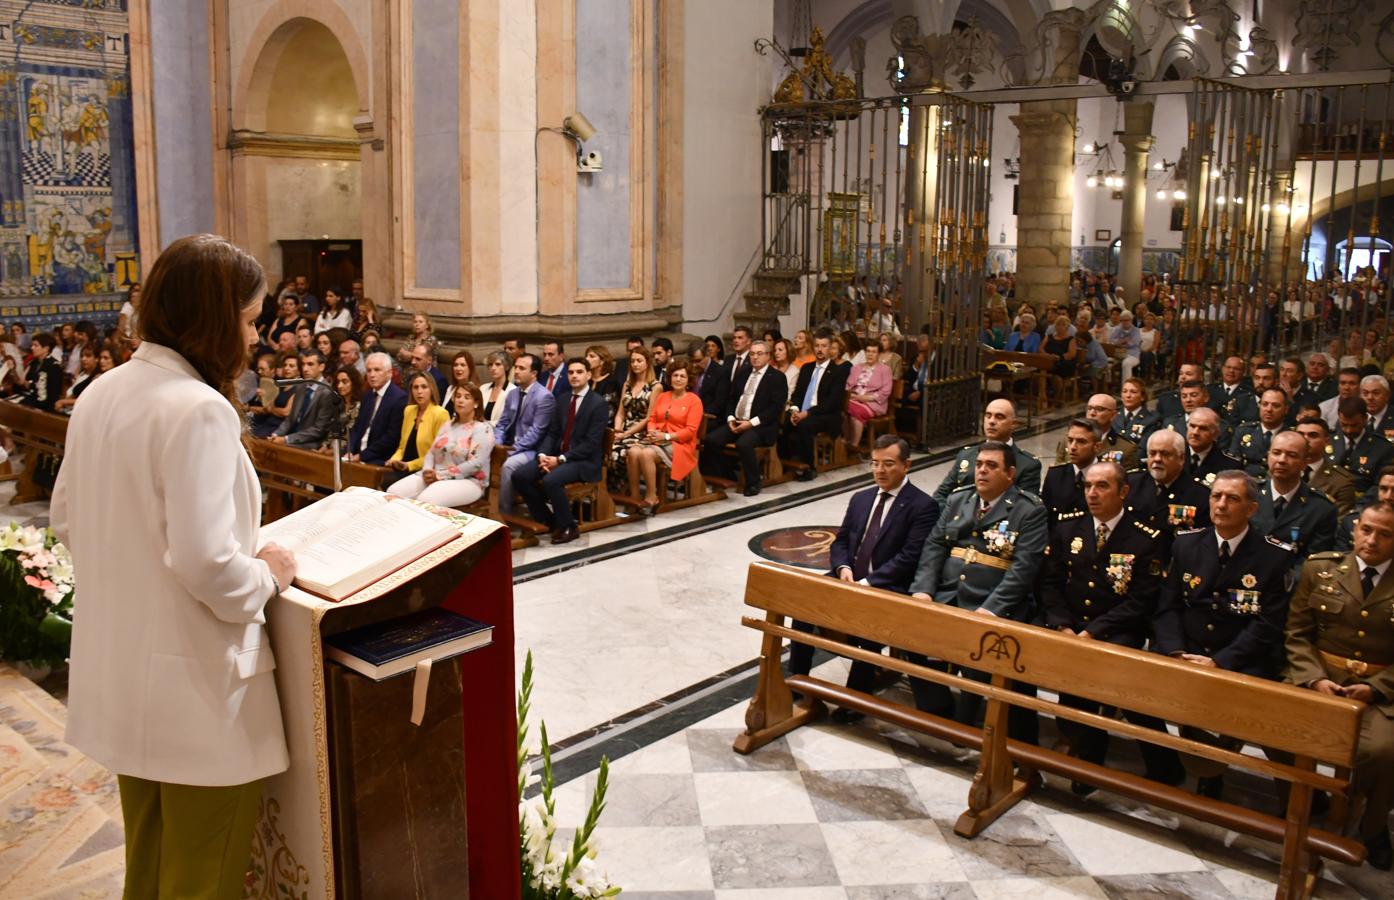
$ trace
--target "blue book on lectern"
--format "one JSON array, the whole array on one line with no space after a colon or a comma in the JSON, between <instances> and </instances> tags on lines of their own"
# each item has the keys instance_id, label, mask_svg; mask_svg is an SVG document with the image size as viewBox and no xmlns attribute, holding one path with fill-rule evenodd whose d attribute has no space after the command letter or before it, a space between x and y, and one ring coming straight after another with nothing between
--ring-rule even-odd
<instances>
[{"instance_id":1,"label":"blue book on lectern","mask_svg":"<svg viewBox=\"0 0 1394 900\"><path fill-rule=\"evenodd\" d=\"M437 662L492 644L493 627L461 615L436 607L344 632L325 639L326 657L379 682L412 669L424 658Z\"/></svg>"}]
</instances>

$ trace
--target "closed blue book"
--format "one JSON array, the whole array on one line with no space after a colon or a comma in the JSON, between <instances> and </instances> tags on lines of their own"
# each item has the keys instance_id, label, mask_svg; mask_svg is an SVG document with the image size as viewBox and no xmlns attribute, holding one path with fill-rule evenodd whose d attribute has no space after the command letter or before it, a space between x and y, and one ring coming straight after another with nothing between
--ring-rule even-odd
<instances>
[{"instance_id":1,"label":"closed blue book","mask_svg":"<svg viewBox=\"0 0 1394 900\"><path fill-rule=\"evenodd\" d=\"M344 632L325 639L326 657L378 682L411 670L422 660L429 658L434 663L492 644L493 627L461 615L436 607Z\"/></svg>"}]
</instances>

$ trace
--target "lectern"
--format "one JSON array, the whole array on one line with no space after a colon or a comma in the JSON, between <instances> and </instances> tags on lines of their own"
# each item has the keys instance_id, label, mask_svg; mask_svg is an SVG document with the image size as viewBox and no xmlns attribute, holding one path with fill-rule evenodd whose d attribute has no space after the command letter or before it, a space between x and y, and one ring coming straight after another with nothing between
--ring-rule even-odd
<instances>
[{"instance_id":1,"label":"lectern","mask_svg":"<svg viewBox=\"0 0 1394 900\"><path fill-rule=\"evenodd\" d=\"M267 782L254 842L249 884L253 898L397 898L447 896L494 900L519 897L514 648L510 537L506 527L486 519L455 513L458 535L443 547L337 604L292 587L268 606L268 620L277 661L276 675L290 754L290 769ZM433 668L423 724L410 725L413 674L376 683L324 659L322 641L328 636L437 605L493 626L493 644Z\"/></svg>"}]
</instances>

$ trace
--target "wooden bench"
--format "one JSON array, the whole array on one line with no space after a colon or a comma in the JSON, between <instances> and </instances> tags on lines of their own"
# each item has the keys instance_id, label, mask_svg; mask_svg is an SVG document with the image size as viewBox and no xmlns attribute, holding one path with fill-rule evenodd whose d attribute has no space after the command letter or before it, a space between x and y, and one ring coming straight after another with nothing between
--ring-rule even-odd
<instances>
[{"instance_id":1,"label":"wooden bench","mask_svg":"<svg viewBox=\"0 0 1394 900\"><path fill-rule=\"evenodd\" d=\"M24 451L24 469L16 478L16 491L10 502L15 505L48 499L51 490L35 481L39 460L44 457L62 458L69 419L65 416L36 409L7 401L0 401L0 425L9 428L17 452Z\"/></svg>"},{"instance_id":2,"label":"wooden bench","mask_svg":"<svg viewBox=\"0 0 1394 900\"><path fill-rule=\"evenodd\" d=\"M1015 399L1014 387L1019 383L1025 383L1028 387L1026 402L1028 425L1032 416L1041 412L1049 402L1046 387L1050 370L1057 360L1053 354L1014 352L983 347L982 352L982 363L984 367L984 387L986 391L986 379L998 378L1006 382L1001 394ZM986 371L994 363L1003 363L1013 367L1011 371Z\"/></svg>"},{"instance_id":3,"label":"wooden bench","mask_svg":"<svg viewBox=\"0 0 1394 900\"><path fill-rule=\"evenodd\" d=\"M661 465L657 467L657 479L663 487L660 496L660 502L653 512L659 513L726 499L724 490L710 486L700 471L700 466L694 464L693 468L682 482L672 481L669 476L670 468ZM704 414L696 436L696 448L699 453L706 435L710 418Z\"/></svg>"},{"instance_id":4,"label":"wooden bench","mask_svg":"<svg viewBox=\"0 0 1394 900\"><path fill-rule=\"evenodd\" d=\"M1085 783L1283 845L1278 900L1311 897L1322 857L1358 866L1366 853L1359 841L1310 826L1312 791L1330 791L1339 821L1348 802L1363 704L1277 683L960 610L761 561L749 567L745 604L764 611L765 618L742 617L743 624L764 633L756 691L733 749L746 754L825 713L824 700L982 752L956 833L971 839L1036 787L1041 772ZM1284 817L1201 796L1051 750L1007 739L1007 712L1015 705L1266 775L1292 784ZM983 728L962 724L809 676L784 677L781 666L783 640L794 640L887 669L983 696L987 701ZM1292 763L1247 755L1012 691L1014 679L1228 736L1290 756ZM856 636L990 674L990 685L865 650L832 633ZM817 626L821 634L802 634L785 625L788 617ZM791 688L811 699L808 705L794 706ZM1335 776L1317 772L1317 764L1333 767Z\"/></svg>"},{"instance_id":5,"label":"wooden bench","mask_svg":"<svg viewBox=\"0 0 1394 900\"><path fill-rule=\"evenodd\" d=\"M904 381L896 379L887 406L887 412L883 415L871 418L865 425L863 433L866 454L869 459L877 439L883 434L896 433L895 420L895 412L903 397L904 391Z\"/></svg>"},{"instance_id":6,"label":"wooden bench","mask_svg":"<svg viewBox=\"0 0 1394 900\"><path fill-rule=\"evenodd\" d=\"M263 491L264 503L263 524L272 522L334 491L334 460L331 455L276 443L263 439L255 439L246 442ZM358 486L380 489L385 468L356 462L342 461L340 471L343 488Z\"/></svg>"},{"instance_id":7,"label":"wooden bench","mask_svg":"<svg viewBox=\"0 0 1394 900\"><path fill-rule=\"evenodd\" d=\"M624 523L624 519L616 515L615 502L607 487L606 480L615 438L614 428L607 427L604 435L601 473L598 482L578 482L567 485L566 491L579 532L583 533ZM500 520L535 537L547 533L547 527L526 516L519 516L505 513L500 516Z\"/></svg>"}]
</instances>

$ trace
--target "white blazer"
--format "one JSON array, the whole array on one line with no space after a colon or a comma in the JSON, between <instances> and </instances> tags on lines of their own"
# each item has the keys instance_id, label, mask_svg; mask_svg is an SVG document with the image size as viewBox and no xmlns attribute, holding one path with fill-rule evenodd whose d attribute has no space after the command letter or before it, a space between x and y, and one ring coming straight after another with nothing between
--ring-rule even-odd
<instances>
[{"instance_id":1,"label":"white blazer","mask_svg":"<svg viewBox=\"0 0 1394 900\"><path fill-rule=\"evenodd\" d=\"M288 757L263 610L276 588L268 564L255 558L262 498L255 471L241 443L241 421L235 409L176 352L146 340L128 362L95 381L75 408L51 505L51 525L73 554L76 589L70 669L67 741L114 772L149 780L204 786L240 785L286 770Z\"/></svg>"}]
</instances>

